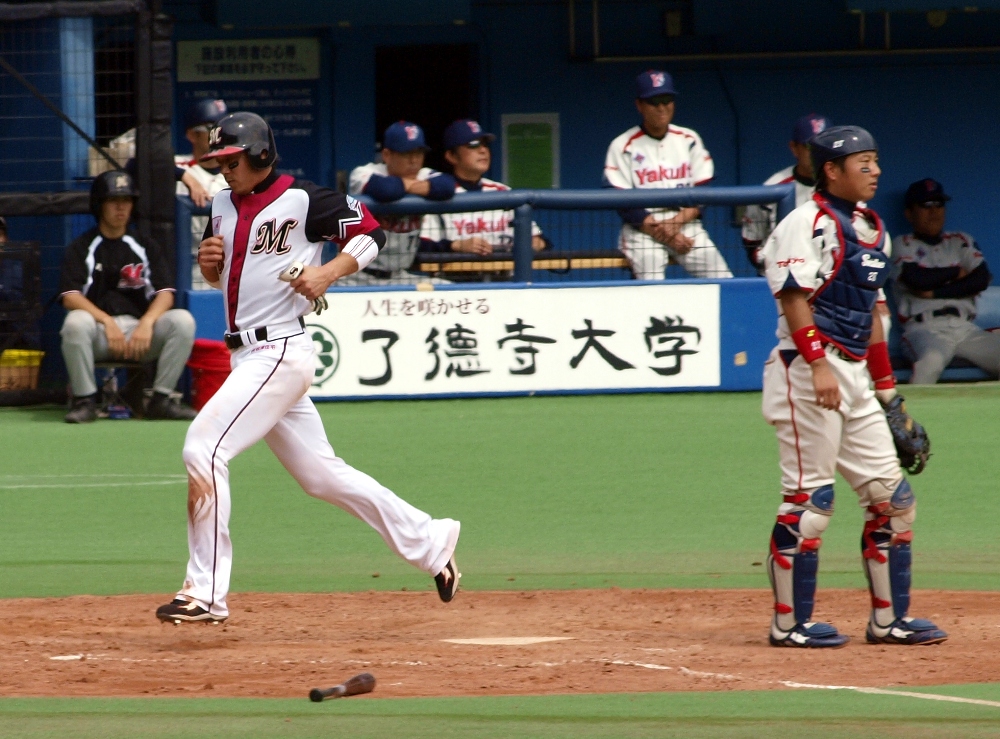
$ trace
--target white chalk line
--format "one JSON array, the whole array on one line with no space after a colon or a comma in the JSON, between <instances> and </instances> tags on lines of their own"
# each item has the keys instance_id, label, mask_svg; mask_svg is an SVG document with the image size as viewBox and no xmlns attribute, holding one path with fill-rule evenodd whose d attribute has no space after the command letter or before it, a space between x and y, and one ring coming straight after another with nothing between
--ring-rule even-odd
<instances>
[{"instance_id":1,"label":"white chalk line","mask_svg":"<svg viewBox=\"0 0 1000 739\"><path fill-rule=\"evenodd\" d=\"M783 685L792 688L838 690L849 690L861 693L879 695L884 695L913 698L927 700L988 706L1000 708L1000 701L993 701L960 697L931 693L925 693L897 690L892 690L854 686L828 685L801 683L790 681L778 681Z\"/></svg>"},{"instance_id":2,"label":"white chalk line","mask_svg":"<svg viewBox=\"0 0 1000 739\"><path fill-rule=\"evenodd\" d=\"M176 485L187 482L187 475L115 474L71 475L0 475L0 490L33 489L88 488L101 488ZM63 482L19 482L23 480L45 480L47 479L67 480ZM110 481L125 477L127 481ZM145 480L139 478L156 478L151 480Z\"/></svg>"}]
</instances>

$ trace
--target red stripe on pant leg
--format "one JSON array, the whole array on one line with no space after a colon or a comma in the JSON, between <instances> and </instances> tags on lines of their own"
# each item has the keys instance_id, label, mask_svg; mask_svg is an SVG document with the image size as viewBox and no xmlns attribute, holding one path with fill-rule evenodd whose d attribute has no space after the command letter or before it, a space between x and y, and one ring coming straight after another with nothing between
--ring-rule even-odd
<instances>
[{"instance_id":1,"label":"red stripe on pant leg","mask_svg":"<svg viewBox=\"0 0 1000 739\"><path fill-rule=\"evenodd\" d=\"M801 458L800 440L795 419L795 413L794 404L792 400L790 373L789 368L786 364L786 382L788 389L787 394L787 398L790 408L791 423L793 428L799 474L797 489L801 490L803 482L802 457Z\"/></svg>"}]
</instances>

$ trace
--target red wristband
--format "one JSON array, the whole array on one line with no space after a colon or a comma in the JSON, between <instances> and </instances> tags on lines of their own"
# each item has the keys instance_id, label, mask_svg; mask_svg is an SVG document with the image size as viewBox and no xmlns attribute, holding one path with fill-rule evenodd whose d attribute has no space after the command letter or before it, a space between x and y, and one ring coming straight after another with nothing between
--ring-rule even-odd
<instances>
[{"instance_id":1,"label":"red wristband","mask_svg":"<svg viewBox=\"0 0 1000 739\"><path fill-rule=\"evenodd\" d=\"M869 346L866 358L870 375L875 382L876 389L883 390L894 388L895 382L888 351L887 342L883 341Z\"/></svg>"},{"instance_id":2,"label":"red wristband","mask_svg":"<svg viewBox=\"0 0 1000 739\"><path fill-rule=\"evenodd\" d=\"M792 333L791 337L795 344L800 354L808 364L820 358L825 358L825 353L822 341L815 325L809 325L798 330Z\"/></svg>"}]
</instances>

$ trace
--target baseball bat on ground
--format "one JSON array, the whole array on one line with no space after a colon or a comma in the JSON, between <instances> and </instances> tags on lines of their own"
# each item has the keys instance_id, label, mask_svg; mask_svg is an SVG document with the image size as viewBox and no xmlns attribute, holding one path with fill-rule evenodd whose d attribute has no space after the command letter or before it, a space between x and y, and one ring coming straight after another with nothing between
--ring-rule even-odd
<instances>
[{"instance_id":1,"label":"baseball bat on ground","mask_svg":"<svg viewBox=\"0 0 1000 739\"><path fill-rule=\"evenodd\" d=\"M362 673L351 678L344 683L330 688L324 689L315 688L310 691L309 697L312 702L321 702L326 698L337 698L373 692L376 684L376 678L370 673Z\"/></svg>"}]
</instances>

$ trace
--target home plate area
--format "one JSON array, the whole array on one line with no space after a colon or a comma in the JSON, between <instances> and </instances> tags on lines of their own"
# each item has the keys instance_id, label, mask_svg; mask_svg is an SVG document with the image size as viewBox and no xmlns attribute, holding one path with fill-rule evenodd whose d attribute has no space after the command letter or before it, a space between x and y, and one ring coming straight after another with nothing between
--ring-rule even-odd
<instances>
[{"instance_id":1,"label":"home plate area","mask_svg":"<svg viewBox=\"0 0 1000 739\"><path fill-rule=\"evenodd\" d=\"M312 686L337 684L360 672L374 673L379 683L370 697L786 689L799 685L850 686L881 688L978 682L994 679L1000 668L1000 593L915 591L912 612L933 620L951 636L943 645L916 647L864 644L869 594L861 590L820 590L815 617L831 621L854 639L838 651L776 649L767 645L767 625L772 606L768 590L612 590L503 592L462 591L450 605L441 603L434 592L380 592L305 594L234 593L230 597L231 618L224 624L160 624L152 614L169 595L0 600L0 652L5 656L0 696L98 696L189 695L303 697Z\"/></svg>"}]
</instances>

